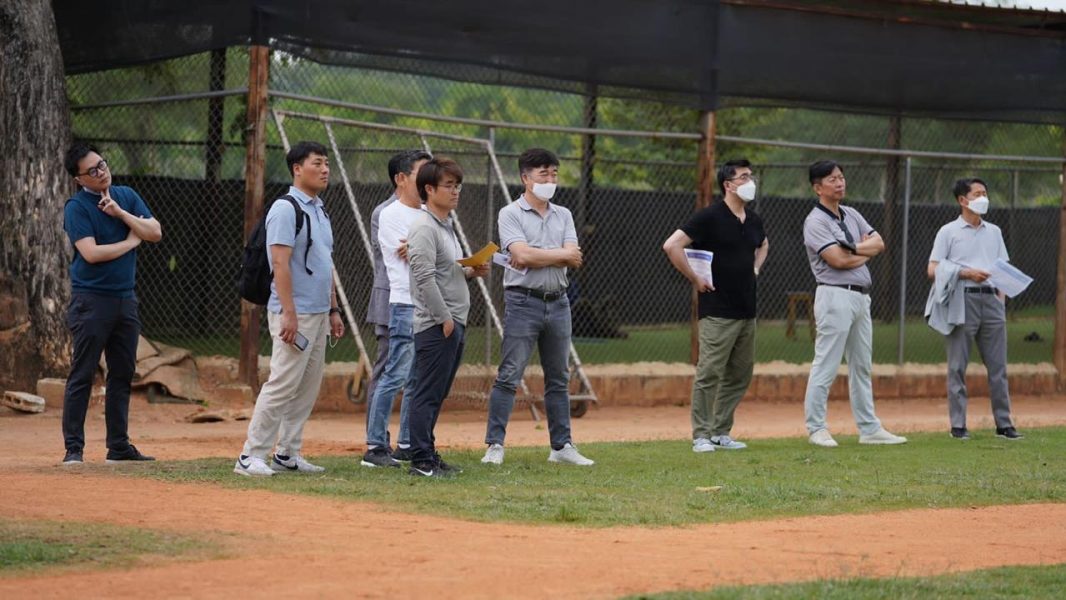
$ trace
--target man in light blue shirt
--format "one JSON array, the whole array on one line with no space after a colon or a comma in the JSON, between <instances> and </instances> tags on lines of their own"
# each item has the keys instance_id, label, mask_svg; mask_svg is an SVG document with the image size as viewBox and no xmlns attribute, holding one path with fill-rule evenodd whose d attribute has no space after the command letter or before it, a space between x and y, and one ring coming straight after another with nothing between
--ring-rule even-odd
<instances>
[{"instance_id":1,"label":"man in light blue shirt","mask_svg":"<svg viewBox=\"0 0 1066 600\"><path fill-rule=\"evenodd\" d=\"M987 185L978 178L959 179L952 190L962 212L957 219L941 227L936 236L927 269L930 279L934 279L939 263L952 263L959 268L956 294L962 292L965 316L963 323L954 327L945 337L948 363L947 386L951 434L954 439L966 440L971 438L965 422L968 399L965 378L971 346L975 341L987 370L989 390L997 436L1014 441L1023 437L1013 426L1006 370L1007 358L1005 299L1003 294L986 282L996 261L1009 259L1000 228L982 218L989 208Z\"/></svg>"},{"instance_id":2,"label":"man in light blue shirt","mask_svg":"<svg viewBox=\"0 0 1066 600\"><path fill-rule=\"evenodd\" d=\"M324 469L305 460L301 455L303 428L319 393L325 361L324 355L328 334L339 340L344 330L332 281L332 259L333 239L330 221L319 195L328 185L329 167L326 147L314 142L299 142L289 152L286 160L294 179L288 195L295 199L299 214L291 202L280 200L273 203L266 217L266 243L273 276L268 304L268 322L273 342L269 378L260 391L249 427L247 440L234 468L235 473L246 476L271 476L275 472L320 472ZM268 466L266 457L276 443L276 449ZM302 223L297 234L297 218Z\"/></svg>"}]
</instances>

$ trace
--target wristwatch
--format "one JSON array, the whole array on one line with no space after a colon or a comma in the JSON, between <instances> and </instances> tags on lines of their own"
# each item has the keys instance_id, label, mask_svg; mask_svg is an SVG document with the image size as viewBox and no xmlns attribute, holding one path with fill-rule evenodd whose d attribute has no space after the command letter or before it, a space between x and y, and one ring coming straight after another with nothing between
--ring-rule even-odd
<instances>
[{"instance_id":1,"label":"wristwatch","mask_svg":"<svg viewBox=\"0 0 1066 600\"><path fill-rule=\"evenodd\" d=\"M342 310L338 307L331 307L329 311L329 315L336 314L340 314Z\"/></svg>"}]
</instances>

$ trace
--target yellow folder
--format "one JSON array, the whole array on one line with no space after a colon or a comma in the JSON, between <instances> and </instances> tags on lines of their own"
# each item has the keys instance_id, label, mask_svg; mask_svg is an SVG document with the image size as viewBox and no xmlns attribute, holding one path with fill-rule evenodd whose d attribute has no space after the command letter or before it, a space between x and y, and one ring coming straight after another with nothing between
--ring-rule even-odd
<instances>
[{"instance_id":1,"label":"yellow folder","mask_svg":"<svg viewBox=\"0 0 1066 600\"><path fill-rule=\"evenodd\" d=\"M458 263L465 267L476 267L488 263L492 258L493 254L499 250L499 247L491 241L473 255L459 260Z\"/></svg>"}]
</instances>

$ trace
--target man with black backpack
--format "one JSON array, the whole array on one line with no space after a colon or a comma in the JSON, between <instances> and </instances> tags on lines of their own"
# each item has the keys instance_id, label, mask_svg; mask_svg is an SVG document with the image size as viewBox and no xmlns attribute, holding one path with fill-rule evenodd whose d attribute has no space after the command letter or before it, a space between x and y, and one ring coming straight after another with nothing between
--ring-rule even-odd
<instances>
[{"instance_id":1,"label":"man with black backpack","mask_svg":"<svg viewBox=\"0 0 1066 600\"><path fill-rule=\"evenodd\" d=\"M333 236L329 217L319 196L328 186L329 166L326 147L314 142L298 142L285 157L294 182L286 196L274 201L246 249L241 284L242 296L252 301L257 287L261 292L261 281L256 279L257 240L262 239L268 265L273 276L267 301L269 327L273 341L269 378L260 391L249 427L247 440L234 468L235 473L246 476L270 476L277 472L320 472L325 470L300 456L303 428L317 398L324 368L327 337L342 338L344 329L333 286L332 269ZM268 464L268 454L276 443L276 449Z\"/></svg>"}]
</instances>

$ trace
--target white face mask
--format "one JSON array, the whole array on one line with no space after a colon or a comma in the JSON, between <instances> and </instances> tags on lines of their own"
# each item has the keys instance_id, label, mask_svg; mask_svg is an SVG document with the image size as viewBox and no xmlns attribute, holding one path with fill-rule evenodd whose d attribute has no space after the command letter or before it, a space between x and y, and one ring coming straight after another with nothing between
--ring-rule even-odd
<instances>
[{"instance_id":1,"label":"white face mask","mask_svg":"<svg viewBox=\"0 0 1066 600\"><path fill-rule=\"evenodd\" d=\"M968 201L968 208L976 214L979 215L983 215L987 213L989 206L989 198L982 196Z\"/></svg>"},{"instance_id":2,"label":"white face mask","mask_svg":"<svg viewBox=\"0 0 1066 600\"><path fill-rule=\"evenodd\" d=\"M552 200L557 188L557 183L533 183L532 190L533 194L539 198L545 200Z\"/></svg>"},{"instance_id":3,"label":"white face mask","mask_svg":"<svg viewBox=\"0 0 1066 600\"><path fill-rule=\"evenodd\" d=\"M755 181L748 181L736 189L736 194L745 202L749 202L755 199L757 187Z\"/></svg>"}]
</instances>

